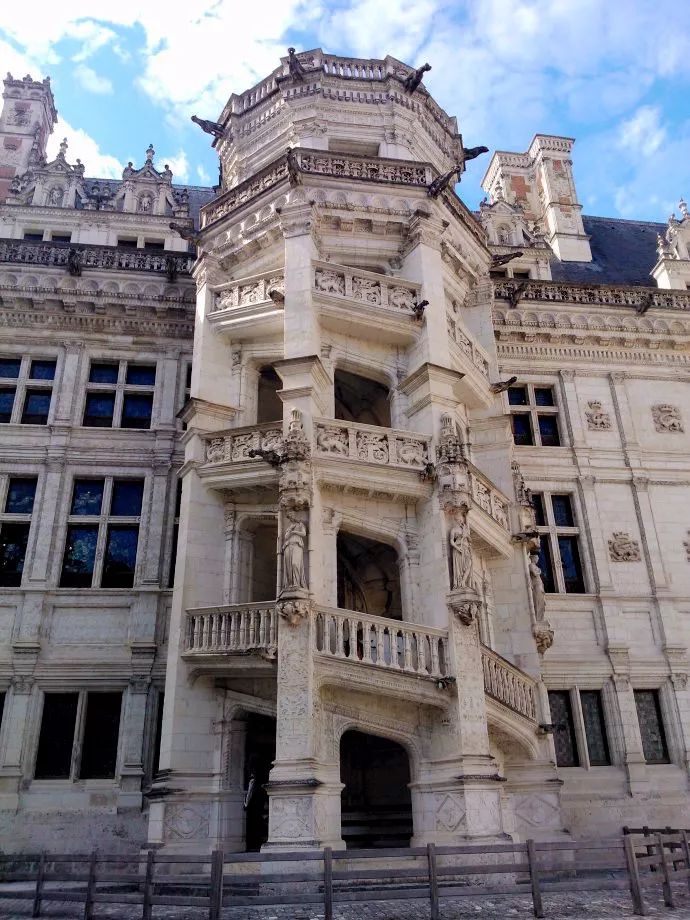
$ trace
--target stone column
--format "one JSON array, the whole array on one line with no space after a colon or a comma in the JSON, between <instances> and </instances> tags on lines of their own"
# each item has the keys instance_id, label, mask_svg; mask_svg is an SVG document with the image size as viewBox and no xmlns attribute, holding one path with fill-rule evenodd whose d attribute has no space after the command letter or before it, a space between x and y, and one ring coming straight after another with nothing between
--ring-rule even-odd
<instances>
[{"instance_id":1,"label":"stone column","mask_svg":"<svg viewBox=\"0 0 690 920\"><path fill-rule=\"evenodd\" d=\"M620 719L623 747L622 758L626 770L628 789L631 795L648 793L650 789L634 695L628 672L630 663L627 649L618 649L614 652L609 646L608 653L614 664L613 680Z\"/></svg>"},{"instance_id":2,"label":"stone column","mask_svg":"<svg viewBox=\"0 0 690 920\"><path fill-rule=\"evenodd\" d=\"M313 304L313 261L318 255L313 233L312 205L306 201L304 193L298 189L291 193L290 202L281 209L280 215L281 225L285 241L284 352L286 358L308 355L318 355L320 351L320 331L319 316Z\"/></svg>"},{"instance_id":3,"label":"stone column","mask_svg":"<svg viewBox=\"0 0 690 920\"><path fill-rule=\"evenodd\" d=\"M63 345L64 349L64 358L60 380L56 381L57 395L57 402L53 417L54 425L69 425L73 420L74 403L79 393L79 385L84 349L84 341L65 341Z\"/></svg>"},{"instance_id":4,"label":"stone column","mask_svg":"<svg viewBox=\"0 0 690 920\"><path fill-rule=\"evenodd\" d=\"M239 718L231 718L225 725L225 749L224 753L225 769L223 784L221 814L221 830L220 834L223 849L227 852L243 852L245 848L244 776L247 723Z\"/></svg>"},{"instance_id":5,"label":"stone column","mask_svg":"<svg viewBox=\"0 0 690 920\"><path fill-rule=\"evenodd\" d=\"M141 784L144 773L144 746L146 719L150 685L150 678L137 676L130 679L125 704L124 717L121 732L124 755L122 763L118 808L140 808L142 803Z\"/></svg>"},{"instance_id":6,"label":"stone column","mask_svg":"<svg viewBox=\"0 0 690 920\"><path fill-rule=\"evenodd\" d=\"M34 681L32 677L17 674L11 681L10 690L6 699L3 721L2 746L0 750L0 809L5 810L16 810L19 805L19 793L27 754L28 735L31 725L30 710Z\"/></svg>"}]
</instances>

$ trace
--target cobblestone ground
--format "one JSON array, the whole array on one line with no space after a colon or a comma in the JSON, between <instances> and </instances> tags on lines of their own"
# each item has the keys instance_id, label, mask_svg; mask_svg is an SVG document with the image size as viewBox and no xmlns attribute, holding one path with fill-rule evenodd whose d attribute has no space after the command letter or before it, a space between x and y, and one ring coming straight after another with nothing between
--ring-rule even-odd
<instances>
[{"instance_id":1,"label":"cobblestone ground","mask_svg":"<svg viewBox=\"0 0 690 920\"><path fill-rule=\"evenodd\" d=\"M570 895L560 893L544 896L545 920L606 920L634 917L627 894L584 892ZM484 920L526 920L533 916L530 897L506 898L485 897L441 901L441 920L464 920L478 916ZM335 920L429 920L429 905L421 900L372 902L335 907ZM224 909L223 920L323 920L323 911L316 907L276 907ZM676 910L670 910L650 892L647 896L649 916L677 920L690 920L690 896L679 888L676 892ZM141 909L115 905L95 905L95 920L140 920ZM203 920L208 915L205 910L189 908L155 907L153 920ZM51 920L81 920L84 911L81 905L68 905L46 902L40 915ZM31 915L31 901L0 901L0 916L5 920L23 920Z\"/></svg>"}]
</instances>

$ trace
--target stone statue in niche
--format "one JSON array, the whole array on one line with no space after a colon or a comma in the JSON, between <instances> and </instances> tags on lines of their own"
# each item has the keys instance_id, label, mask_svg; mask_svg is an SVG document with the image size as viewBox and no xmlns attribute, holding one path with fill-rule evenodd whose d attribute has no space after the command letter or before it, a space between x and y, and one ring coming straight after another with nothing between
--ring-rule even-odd
<instances>
[{"instance_id":1,"label":"stone statue in niche","mask_svg":"<svg viewBox=\"0 0 690 920\"><path fill-rule=\"evenodd\" d=\"M283 545L283 589L304 589L308 587L306 577L304 560L307 532L306 526L300 519L295 511L287 511L286 516L289 523L285 530Z\"/></svg>"},{"instance_id":2,"label":"stone statue in niche","mask_svg":"<svg viewBox=\"0 0 690 920\"><path fill-rule=\"evenodd\" d=\"M539 566L539 557L537 551L530 552L528 565L531 589L534 607L535 618L539 623L545 619L545 590L541 570Z\"/></svg>"},{"instance_id":3,"label":"stone statue in niche","mask_svg":"<svg viewBox=\"0 0 690 920\"><path fill-rule=\"evenodd\" d=\"M59 207L62 205L63 201L64 193L62 188L56 186L52 188L49 194L48 202L50 206Z\"/></svg>"},{"instance_id":4,"label":"stone statue in niche","mask_svg":"<svg viewBox=\"0 0 690 920\"><path fill-rule=\"evenodd\" d=\"M472 578L473 574L471 546L468 526L465 517L457 521L450 531L449 538L451 553L452 588L454 591L472 587Z\"/></svg>"}]
</instances>

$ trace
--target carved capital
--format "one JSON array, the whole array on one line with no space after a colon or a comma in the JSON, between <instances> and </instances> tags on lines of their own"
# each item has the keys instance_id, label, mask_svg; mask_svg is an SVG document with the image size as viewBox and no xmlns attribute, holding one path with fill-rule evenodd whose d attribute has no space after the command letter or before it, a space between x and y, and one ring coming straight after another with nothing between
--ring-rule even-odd
<instances>
[{"instance_id":1,"label":"carved capital","mask_svg":"<svg viewBox=\"0 0 690 920\"><path fill-rule=\"evenodd\" d=\"M134 676L129 679L129 690L131 694L146 695L151 685L151 678L147 676Z\"/></svg>"},{"instance_id":2,"label":"carved capital","mask_svg":"<svg viewBox=\"0 0 690 920\"><path fill-rule=\"evenodd\" d=\"M466 589L451 592L447 597L447 601L449 609L454 616L458 619L460 623L466 626L472 625L476 620L480 612L481 606L481 599L477 591L471 587Z\"/></svg>"},{"instance_id":3,"label":"carved capital","mask_svg":"<svg viewBox=\"0 0 690 920\"><path fill-rule=\"evenodd\" d=\"M554 631L551 627L548 621L544 620L535 624L533 628L533 634L539 655L544 655L547 650L552 647L554 638Z\"/></svg>"},{"instance_id":4,"label":"carved capital","mask_svg":"<svg viewBox=\"0 0 690 920\"><path fill-rule=\"evenodd\" d=\"M32 691L35 681L33 677L28 675L14 675L10 681L14 696L23 695L30 695Z\"/></svg>"},{"instance_id":5,"label":"carved capital","mask_svg":"<svg viewBox=\"0 0 690 920\"><path fill-rule=\"evenodd\" d=\"M298 625L309 616L310 609L310 605L308 601L299 599L287 599L280 601L277 605L277 610L280 617L287 622L289 626L294 627Z\"/></svg>"}]
</instances>

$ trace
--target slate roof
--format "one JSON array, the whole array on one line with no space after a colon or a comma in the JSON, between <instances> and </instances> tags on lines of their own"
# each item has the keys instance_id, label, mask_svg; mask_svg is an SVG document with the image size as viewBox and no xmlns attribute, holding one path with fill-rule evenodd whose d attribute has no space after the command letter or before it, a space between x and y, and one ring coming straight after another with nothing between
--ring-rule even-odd
<instances>
[{"instance_id":1,"label":"slate roof","mask_svg":"<svg viewBox=\"0 0 690 920\"><path fill-rule=\"evenodd\" d=\"M588 216L583 216L584 231L589 235L593 262L564 262L554 259L551 263L552 280L578 283L639 285L657 287L649 273L657 261L656 238L658 233L665 234L667 224L652 222Z\"/></svg>"}]
</instances>

